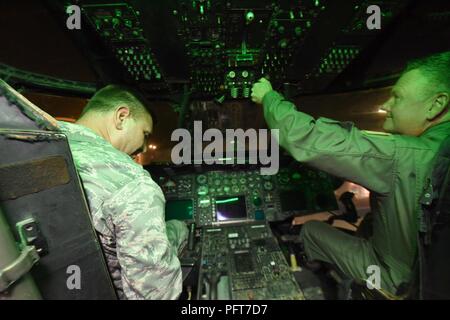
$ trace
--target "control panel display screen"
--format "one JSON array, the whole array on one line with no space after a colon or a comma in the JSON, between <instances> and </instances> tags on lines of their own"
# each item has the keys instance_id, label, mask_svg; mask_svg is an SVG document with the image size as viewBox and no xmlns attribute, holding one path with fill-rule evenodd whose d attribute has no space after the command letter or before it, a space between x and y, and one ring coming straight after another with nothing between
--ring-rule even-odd
<instances>
[{"instance_id":1,"label":"control panel display screen","mask_svg":"<svg viewBox=\"0 0 450 320\"><path fill-rule=\"evenodd\" d=\"M165 210L165 217L166 221L174 219L181 220L193 220L193 201L190 199L185 199L183 200L167 200Z\"/></svg>"},{"instance_id":2,"label":"control panel display screen","mask_svg":"<svg viewBox=\"0 0 450 320\"><path fill-rule=\"evenodd\" d=\"M245 200L244 196L237 196L233 197L218 197L215 202L216 203L217 217L217 221L223 221L245 219L247 216L246 209Z\"/></svg>"}]
</instances>

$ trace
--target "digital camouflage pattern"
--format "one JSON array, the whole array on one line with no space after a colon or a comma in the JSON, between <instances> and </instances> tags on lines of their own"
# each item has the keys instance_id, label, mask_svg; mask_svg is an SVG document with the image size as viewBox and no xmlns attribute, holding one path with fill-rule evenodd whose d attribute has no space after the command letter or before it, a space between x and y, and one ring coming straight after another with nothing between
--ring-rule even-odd
<instances>
[{"instance_id":1,"label":"digital camouflage pattern","mask_svg":"<svg viewBox=\"0 0 450 320\"><path fill-rule=\"evenodd\" d=\"M116 149L108 142L88 128L75 124L59 122L61 130L68 138L75 164L82 181L86 197L88 201L93 224L99 236L116 290L120 299L177 299L182 290L182 276L180 263L177 255L187 242L188 230L184 222L172 220L165 222L164 208L165 199L161 189L151 178L148 172L126 154Z\"/></svg>"}]
</instances>

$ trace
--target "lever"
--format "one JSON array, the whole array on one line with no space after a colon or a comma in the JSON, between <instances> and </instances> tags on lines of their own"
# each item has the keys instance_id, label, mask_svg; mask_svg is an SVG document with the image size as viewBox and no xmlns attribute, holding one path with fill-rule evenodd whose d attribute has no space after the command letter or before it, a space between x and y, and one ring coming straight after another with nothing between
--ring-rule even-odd
<instances>
[{"instance_id":1,"label":"lever","mask_svg":"<svg viewBox=\"0 0 450 320\"><path fill-rule=\"evenodd\" d=\"M188 249L189 251L193 251L194 249L194 245L195 227L196 227L195 223L191 223L189 227L188 244Z\"/></svg>"}]
</instances>

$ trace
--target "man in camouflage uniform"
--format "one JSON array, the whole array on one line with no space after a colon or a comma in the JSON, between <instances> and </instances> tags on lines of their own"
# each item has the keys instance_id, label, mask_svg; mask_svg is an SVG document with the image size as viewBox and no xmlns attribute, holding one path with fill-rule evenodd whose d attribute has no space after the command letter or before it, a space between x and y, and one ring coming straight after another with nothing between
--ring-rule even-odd
<instances>
[{"instance_id":1,"label":"man in camouflage uniform","mask_svg":"<svg viewBox=\"0 0 450 320\"><path fill-rule=\"evenodd\" d=\"M374 265L380 268L381 289L392 294L400 293L400 286L411 282L417 254L420 200L433 158L444 139L450 135L450 114L449 110L450 84L450 52L444 52L410 63L393 88L391 97L382 108L388 113L383 128L392 134L371 133L359 130L350 123L344 123L324 118L315 119L304 113L297 111L294 105L272 90L271 84L264 78L254 85L252 91L252 101L263 104L265 118L269 127L279 129L279 143L292 154L295 159L344 179L352 181L365 187L371 191L371 207L373 214L373 236L367 240L355 237L340 231L323 222L311 221L303 226L301 236L308 259L332 263L352 279L367 280Z\"/></svg>"},{"instance_id":2,"label":"man in camouflage uniform","mask_svg":"<svg viewBox=\"0 0 450 320\"><path fill-rule=\"evenodd\" d=\"M152 131L152 118L136 95L127 89L111 85L98 91L88 103L76 124L60 122L61 131L67 135L76 167L81 178L89 205L93 223L98 234L106 257L109 270L119 298L124 299L178 299L182 289L182 278L180 262L177 256L186 243L188 231L186 225L182 222L173 220L165 222L164 208L165 198L160 188L140 165L130 157L146 150L148 136Z\"/></svg>"}]
</instances>

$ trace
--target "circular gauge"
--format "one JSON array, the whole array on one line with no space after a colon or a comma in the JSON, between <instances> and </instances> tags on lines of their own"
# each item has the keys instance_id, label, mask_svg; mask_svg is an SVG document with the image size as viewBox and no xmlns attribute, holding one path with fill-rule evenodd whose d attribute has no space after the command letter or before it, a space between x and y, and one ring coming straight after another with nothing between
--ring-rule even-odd
<instances>
[{"instance_id":1,"label":"circular gauge","mask_svg":"<svg viewBox=\"0 0 450 320\"><path fill-rule=\"evenodd\" d=\"M240 178L239 182L242 184L246 184L246 180L243 176L242 178Z\"/></svg>"},{"instance_id":2,"label":"circular gauge","mask_svg":"<svg viewBox=\"0 0 450 320\"><path fill-rule=\"evenodd\" d=\"M200 196L207 195L208 193L208 186L200 186L197 190L197 194Z\"/></svg>"},{"instance_id":3,"label":"circular gauge","mask_svg":"<svg viewBox=\"0 0 450 320\"><path fill-rule=\"evenodd\" d=\"M235 185L233 185L232 188L233 193L239 193L240 189L239 190L239 186Z\"/></svg>"},{"instance_id":4,"label":"circular gauge","mask_svg":"<svg viewBox=\"0 0 450 320\"><path fill-rule=\"evenodd\" d=\"M224 186L224 188L223 189L225 194L226 194L230 193L231 189L229 186Z\"/></svg>"},{"instance_id":5,"label":"circular gauge","mask_svg":"<svg viewBox=\"0 0 450 320\"><path fill-rule=\"evenodd\" d=\"M197 183L201 184L205 184L207 181L207 177L204 175L198 175L196 179Z\"/></svg>"},{"instance_id":6,"label":"circular gauge","mask_svg":"<svg viewBox=\"0 0 450 320\"><path fill-rule=\"evenodd\" d=\"M214 185L216 186L220 186L222 183L223 182L219 179L215 179L214 181Z\"/></svg>"},{"instance_id":7,"label":"circular gauge","mask_svg":"<svg viewBox=\"0 0 450 320\"><path fill-rule=\"evenodd\" d=\"M269 191L273 190L274 187L272 182L268 181L267 181L265 182L264 182L263 186L265 190Z\"/></svg>"},{"instance_id":8,"label":"circular gauge","mask_svg":"<svg viewBox=\"0 0 450 320\"><path fill-rule=\"evenodd\" d=\"M235 78L236 74L234 71L230 71L228 74L228 77L231 78Z\"/></svg>"}]
</instances>

